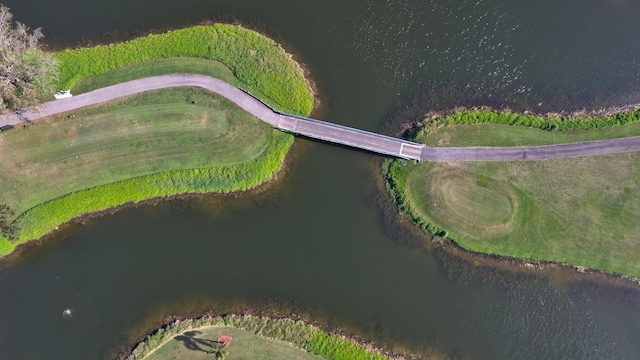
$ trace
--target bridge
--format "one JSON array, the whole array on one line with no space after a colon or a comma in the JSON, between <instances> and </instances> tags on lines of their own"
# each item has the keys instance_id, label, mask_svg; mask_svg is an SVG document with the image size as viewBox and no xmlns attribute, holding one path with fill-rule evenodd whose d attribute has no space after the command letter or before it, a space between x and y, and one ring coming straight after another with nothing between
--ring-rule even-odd
<instances>
[{"instance_id":1,"label":"bridge","mask_svg":"<svg viewBox=\"0 0 640 360\"><path fill-rule=\"evenodd\" d=\"M275 127L281 130L308 137L366 150L382 154L408 159L421 160L422 152L424 145L375 133L308 118L285 114L281 114L281 116Z\"/></svg>"},{"instance_id":2,"label":"bridge","mask_svg":"<svg viewBox=\"0 0 640 360\"><path fill-rule=\"evenodd\" d=\"M248 112L277 129L299 135L391 156L420 161L502 161L543 160L636 151L640 151L640 137L545 146L500 148L478 147L457 148L453 147L433 147L371 132L313 119L277 112L249 94L220 80L205 76L188 74L177 74L144 78L107 87L71 97L48 102L33 108L22 109L12 113L0 115L0 127L34 121L46 117L70 112L84 107L96 105L139 93L173 87L199 87L223 96Z\"/></svg>"}]
</instances>

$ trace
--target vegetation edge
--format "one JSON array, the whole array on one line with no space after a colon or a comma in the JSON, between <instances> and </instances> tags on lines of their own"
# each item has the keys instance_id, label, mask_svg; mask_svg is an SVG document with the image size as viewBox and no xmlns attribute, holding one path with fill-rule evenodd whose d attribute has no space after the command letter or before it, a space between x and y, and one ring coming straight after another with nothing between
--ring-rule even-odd
<instances>
[{"instance_id":1,"label":"vegetation edge","mask_svg":"<svg viewBox=\"0 0 640 360\"><path fill-rule=\"evenodd\" d=\"M540 115L515 113L508 111L497 111L485 108L477 109L456 109L453 113L431 115L408 131L406 138L413 141L432 129L454 125L470 125L487 123L530 127L548 131L561 131L599 129L607 128L640 122L640 109L636 105L615 110L608 111L591 116L578 113L569 115L551 114L544 116ZM385 187L404 216L421 229L432 236L434 241L442 242L447 241L462 249L480 254L537 263L552 263L575 268L580 272L591 271L628 279L635 282L640 282L636 276L588 267L581 265L545 259L539 259L493 253L475 249L464 246L454 238L447 230L433 223L419 214L412 206L406 194L407 178L410 170L406 168L407 160L397 159L386 159L381 166L382 175L385 181Z\"/></svg>"},{"instance_id":2,"label":"vegetation edge","mask_svg":"<svg viewBox=\"0 0 640 360\"><path fill-rule=\"evenodd\" d=\"M57 84L60 89L70 88L79 80L95 74L102 74L109 70L160 58L193 57L219 61L228 66L248 91L277 109L305 116L309 115L315 103L315 92L312 81L306 77L307 73L302 65L298 63L273 40L257 32L235 25L221 24L195 26L170 31L157 35L153 34L116 44L64 50L54 53L61 66L61 77ZM147 186L147 197L133 196L129 199L122 199L98 206L88 206L83 214L72 210L71 197L82 197L82 193L107 191L112 188L128 184L130 189L138 183L143 185L150 180L169 175L171 184L188 179L194 183L207 181L205 174L220 170L234 172L233 167L197 169L163 172L88 189L65 195L34 207L19 215L15 220L23 231L12 241L0 233L0 259L14 251L17 245L39 238L53 231L60 225L82 215L103 211L129 203L136 203L155 198L173 196L177 194L245 191L269 180L282 166L293 141L293 135L274 133L274 137L287 138L286 150L276 149L279 165L270 172L269 177L262 174L260 182L253 181L250 186L245 185L220 189L213 187L184 187L180 190L157 192ZM64 204L66 215L56 218L45 214L41 210ZM29 224L39 223L37 231L29 228ZM259 173L265 169L257 169Z\"/></svg>"},{"instance_id":3,"label":"vegetation edge","mask_svg":"<svg viewBox=\"0 0 640 360\"><path fill-rule=\"evenodd\" d=\"M199 328L219 326L226 326L233 327L253 333L260 336L289 343L308 352L322 357L328 360L382 360L390 358L380 354L380 350L372 347L368 344L361 344L342 336L328 333L314 326L299 320L295 321L289 318L277 319L247 315L228 315L215 317L207 316L195 319L177 320L153 332L126 353L121 355L119 359L136 360L142 360L155 350L177 335L195 328Z\"/></svg>"},{"instance_id":4,"label":"vegetation edge","mask_svg":"<svg viewBox=\"0 0 640 360\"><path fill-rule=\"evenodd\" d=\"M19 245L42 237L52 232L61 225L81 216L104 211L132 203L134 204L156 198L164 198L178 195L212 193L228 193L250 190L270 180L282 167L294 139L292 135L274 130L270 145L262 155L250 162L227 166L206 168L165 171L107 184L71 193L38 205L24 212L15 220L21 230L17 240L14 244L8 238L0 238L0 257L9 254Z\"/></svg>"}]
</instances>

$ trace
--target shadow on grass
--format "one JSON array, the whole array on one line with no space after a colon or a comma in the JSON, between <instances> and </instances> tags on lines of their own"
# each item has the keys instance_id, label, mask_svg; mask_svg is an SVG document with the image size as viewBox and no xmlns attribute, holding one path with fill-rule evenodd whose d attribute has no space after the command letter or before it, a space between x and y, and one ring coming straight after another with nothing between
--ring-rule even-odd
<instances>
[{"instance_id":1,"label":"shadow on grass","mask_svg":"<svg viewBox=\"0 0 640 360\"><path fill-rule=\"evenodd\" d=\"M199 338L197 336L202 333L199 331L189 331L180 336L176 336L175 339L183 342L185 347L190 350L195 351L200 351L208 353L215 349L219 345L218 341L214 340Z\"/></svg>"}]
</instances>

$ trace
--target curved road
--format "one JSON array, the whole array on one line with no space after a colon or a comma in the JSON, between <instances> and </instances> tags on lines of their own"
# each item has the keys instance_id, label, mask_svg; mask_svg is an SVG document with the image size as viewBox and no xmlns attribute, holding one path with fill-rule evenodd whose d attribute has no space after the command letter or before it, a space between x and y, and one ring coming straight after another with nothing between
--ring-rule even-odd
<instances>
[{"instance_id":1,"label":"curved road","mask_svg":"<svg viewBox=\"0 0 640 360\"><path fill-rule=\"evenodd\" d=\"M199 75L177 74L145 78L119 84L68 98L52 101L41 105L37 108L31 108L20 110L14 113L0 115L0 126L14 125L68 112L84 107L95 105L132 95L148 91L174 87L199 87L218 94L226 98L260 119L279 129L308 137L341 144L384 154L422 161L502 161L543 160L639 151L640 147L640 137L545 146L500 148L476 147L461 148L449 147L428 147L420 144L361 130L321 121L277 112L245 92L217 79Z\"/></svg>"}]
</instances>

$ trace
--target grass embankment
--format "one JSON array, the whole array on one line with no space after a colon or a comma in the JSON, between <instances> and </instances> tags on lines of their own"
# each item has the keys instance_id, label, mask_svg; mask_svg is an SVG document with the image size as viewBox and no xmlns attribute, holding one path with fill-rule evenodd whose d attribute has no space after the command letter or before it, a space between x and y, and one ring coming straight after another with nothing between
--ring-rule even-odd
<instances>
[{"instance_id":1,"label":"grass embankment","mask_svg":"<svg viewBox=\"0 0 640 360\"><path fill-rule=\"evenodd\" d=\"M227 192L247 190L266 181L280 168L293 141L292 136L276 131L228 101L203 90L180 88L147 93L98 107L77 111L72 119L62 116L37 122L27 129L9 132L0 137L0 151L12 154L0 164L0 185L3 189L2 200L22 214L16 220L22 230L17 243L41 237L57 226L82 214L151 198L187 193Z\"/></svg>"},{"instance_id":2,"label":"grass embankment","mask_svg":"<svg viewBox=\"0 0 640 360\"><path fill-rule=\"evenodd\" d=\"M415 223L432 234L449 238L462 247L477 252L538 261L551 261L585 267L640 278L640 226L636 220L640 205L640 153L624 153L611 155L533 162L456 162L415 164L403 161L393 161L385 164L385 172L391 192L402 209ZM574 134L600 140L600 134L617 130L624 134L625 127L638 128L636 123L615 128L566 132L545 132L535 129L523 129L527 131L539 131L558 143L567 142ZM509 131L496 134L488 133L482 145L493 146L505 145L499 139L506 139ZM448 132L458 136L460 125L449 127L432 127L441 133ZM510 126L508 130L513 133L524 132L519 126ZM422 139L429 136L428 131L418 135ZM463 128L462 133L472 133L471 129ZM472 129L479 125L464 125Z\"/></svg>"},{"instance_id":3,"label":"grass embankment","mask_svg":"<svg viewBox=\"0 0 640 360\"><path fill-rule=\"evenodd\" d=\"M83 78L76 82L71 89L72 94L77 95L109 86L134 80L148 77L175 74L196 74L208 76L222 80L235 87L242 87L242 83L236 78L228 67L221 62L197 58L179 57L181 58L160 59L152 60L122 67L110 70L105 73L95 75Z\"/></svg>"},{"instance_id":4,"label":"grass embankment","mask_svg":"<svg viewBox=\"0 0 640 360\"><path fill-rule=\"evenodd\" d=\"M10 253L17 244L41 237L63 223L82 214L103 210L130 202L136 203L151 198L188 193L229 192L246 190L265 182L279 170L293 141L292 136L271 130L267 125L220 97L195 89L169 89L141 95L93 108L74 112L72 118L61 116L36 122L25 129L17 129L0 135L0 187L0 203L6 203L16 210L16 220L22 230L13 241L0 237L0 256ZM175 73L197 73L219 78L233 85L253 90L258 97L285 111L308 115L313 103L313 94L299 66L271 40L248 30L228 25L215 25L181 30L115 45L87 49L69 50L58 53L63 71L62 84L80 92L148 76ZM208 49L205 57L227 59L230 55L216 53L225 50L238 57L230 64L199 58L161 59L139 62L153 56L186 56L196 54L204 47ZM294 96L286 97L281 91L291 91ZM196 43L208 39L214 42L206 44ZM70 78L73 69L79 75ZM131 64L120 68L108 68Z\"/></svg>"},{"instance_id":5,"label":"grass embankment","mask_svg":"<svg viewBox=\"0 0 640 360\"><path fill-rule=\"evenodd\" d=\"M460 112L439 117L425 123L422 129L416 134L416 141L432 146L492 146L499 147L552 145L552 144L602 140L635 136L640 136L640 110L619 113L601 117L585 116L575 116L571 117L526 115L502 112L493 112L486 110L476 111L466 110Z\"/></svg>"},{"instance_id":6,"label":"grass embankment","mask_svg":"<svg viewBox=\"0 0 640 360\"><path fill-rule=\"evenodd\" d=\"M381 360L387 358L337 335L330 335L313 326L290 320L274 320L266 318L230 315L224 317L206 318L177 322L152 334L139 344L128 359L132 360L151 359L185 359L212 358L203 351L208 350L208 340L216 340L220 334L233 336L233 342L228 348L227 359L314 359L323 358L329 360Z\"/></svg>"},{"instance_id":7,"label":"grass embankment","mask_svg":"<svg viewBox=\"0 0 640 360\"><path fill-rule=\"evenodd\" d=\"M140 38L112 45L62 51L55 54L60 63L60 78L58 87L62 90L72 89L77 82L83 78L98 74L102 74L110 70L151 60L166 58L188 57L219 61L227 66L238 80L244 89L277 109L305 116L311 112L314 104L314 99L302 70L278 44L256 32L232 25L217 24L209 26L198 26Z\"/></svg>"}]
</instances>

